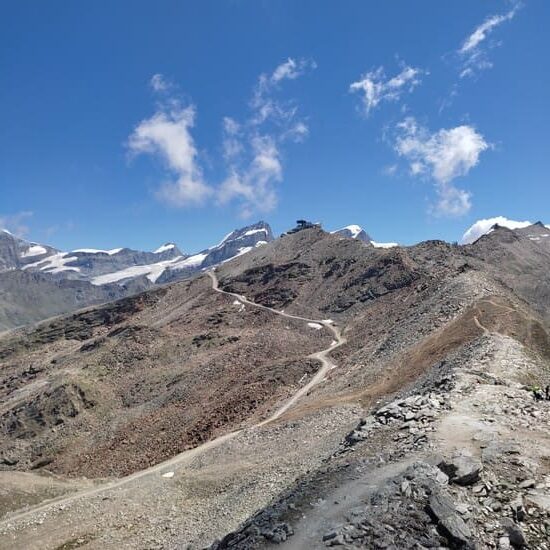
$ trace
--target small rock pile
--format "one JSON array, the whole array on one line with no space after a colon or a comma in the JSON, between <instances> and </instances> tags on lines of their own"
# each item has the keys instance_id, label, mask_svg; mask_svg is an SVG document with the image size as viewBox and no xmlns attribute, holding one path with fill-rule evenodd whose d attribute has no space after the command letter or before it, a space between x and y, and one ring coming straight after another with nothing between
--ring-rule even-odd
<instances>
[{"instance_id":1,"label":"small rock pile","mask_svg":"<svg viewBox=\"0 0 550 550\"><path fill-rule=\"evenodd\" d=\"M330 529L321 537L327 547L391 549L444 548L474 548L472 531L460 515L447 488L449 479L438 467L419 461L407 468L405 472L388 481L372 495L366 505L355 508L346 515L346 523Z\"/></svg>"},{"instance_id":2,"label":"small rock pile","mask_svg":"<svg viewBox=\"0 0 550 550\"><path fill-rule=\"evenodd\" d=\"M438 394L431 392L426 395L414 395L401 399L396 400L378 409L371 415L361 420L356 428L346 437L340 452L345 452L358 443L367 440L374 430L383 428L387 426L399 428L399 432L393 436L394 441L398 441L403 451L417 450L426 444L428 439L426 433L433 430L432 424L437 418L442 410L449 408L447 394L443 393Z\"/></svg>"}]
</instances>

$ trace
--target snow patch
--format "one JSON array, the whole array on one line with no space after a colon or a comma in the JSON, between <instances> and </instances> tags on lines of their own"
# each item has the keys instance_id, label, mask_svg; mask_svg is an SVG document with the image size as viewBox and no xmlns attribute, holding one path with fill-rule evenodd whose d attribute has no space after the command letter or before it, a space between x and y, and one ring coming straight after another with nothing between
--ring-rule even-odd
<instances>
[{"instance_id":1,"label":"snow patch","mask_svg":"<svg viewBox=\"0 0 550 550\"><path fill-rule=\"evenodd\" d=\"M385 248L383 249L391 248L399 246L399 245L400 244L391 242L385 243L371 241L371 244L376 248Z\"/></svg>"},{"instance_id":2,"label":"snow patch","mask_svg":"<svg viewBox=\"0 0 550 550\"><path fill-rule=\"evenodd\" d=\"M342 231L347 230L350 232L350 236L353 238L357 238L358 236L363 230L359 225L353 224L342 228L331 233L337 233L338 231Z\"/></svg>"},{"instance_id":3,"label":"snow patch","mask_svg":"<svg viewBox=\"0 0 550 550\"><path fill-rule=\"evenodd\" d=\"M70 256L69 253L62 252L60 253L54 254L42 260L23 266L24 270L35 267L42 271L55 274L65 271L71 271L80 272L80 268L73 266L67 266L68 263L79 260L76 256Z\"/></svg>"},{"instance_id":4,"label":"snow patch","mask_svg":"<svg viewBox=\"0 0 550 550\"><path fill-rule=\"evenodd\" d=\"M209 250L220 248L235 232L236 231L232 231L224 236L224 238L216 245L210 248Z\"/></svg>"},{"instance_id":5,"label":"snow patch","mask_svg":"<svg viewBox=\"0 0 550 550\"><path fill-rule=\"evenodd\" d=\"M171 243L168 243L161 246L154 251L155 254L159 254L161 253L175 248L175 244Z\"/></svg>"},{"instance_id":6,"label":"snow patch","mask_svg":"<svg viewBox=\"0 0 550 550\"><path fill-rule=\"evenodd\" d=\"M47 249L40 245L33 244L25 251L21 254L21 257L24 258L32 257L45 254L47 253Z\"/></svg>"},{"instance_id":7,"label":"snow patch","mask_svg":"<svg viewBox=\"0 0 550 550\"><path fill-rule=\"evenodd\" d=\"M267 241L263 241L261 240L257 242L255 246L257 248L265 245L268 244Z\"/></svg>"},{"instance_id":8,"label":"snow patch","mask_svg":"<svg viewBox=\"0 0 550 550\"><path fill-rule=\"evenodd\" d=\"M166 268L175 266L175 265L182 257L180 256L173 259L146 265L136 266L132 266L119 271L98 276L91 279L91 283L97 286L110 283L114 283L126 279L145 275L150 282L155 283L162 274Z\"/></svg>"},{"instance_id":9,"label":"snow patch","mask_svg":"<svg viewBox=\"0 0 550 550\"><path fill-rule=\"evenodd\" d=\"M231 257L226 259L221 263L225 263L232 260L237 257L247 253L251 251L255 247L248 246L246 247L241 247L238 249L236 254Z\"/></svg>"},{"instance_id":10,"label":"snow patch","mask_svg":"<svg viewBox=\"0 0 550 550\"><path fill-rule=\"evenodd\" d=\"M170 472L163 473L162 476L164 478L172 478L174 476L174 472L172 471L168 471Z\"/></svg>"},{"instance_id":11,"label":"snow patch","mask_svg":"<svg viewBox=\"0 0 550 550\"><path fill-rule=\"evenodd\" d=\"M318 330L320 330L324 327L321 324L313 322L308 322L307 325L311 328Z\"/></svg>"},{"instance_id":12,"label":"snow patch","mask_svg":"<svg viewBox=\"0 0 550 550\"><path fill-rule=\"evenodd\" d=\"M124 249L122 248L117 248L109 250L95 249L87 248L83 248L81 249L77 249L72 251L72 253L78 253L97 254L101 254L114 255L122 251Z\"/></svg>"},{"instance_id":13,"label":"snow patch","mask_svg":"<svg viewBox=\"0 0 550 550\"><path fill-rule=\"evenodd\" d=\"M200 266L203 262L207 255L206 253L201 253L189 257L183 260L177 262L173 267L177 269L180 269L192 267L196 267Z\"/></svg>"},{"instance_id":14,"label":"snow patch","mask_svg":"<svg viewBox=\"0 0 550 550\"><path fill-rule=\"evenodd\" d=\"M249 246L245 247L240 247L237 252L237 254L233 257L237 257L242 255L245 254L253 249L253 247Z\"/></svg>"},{"instance_id":15,"label":"snow patch","mask_svg":"<svg viewBox=\"0 0 550 550\"><path fill-rule=\"evenodd\" d=\"M259 233L266 233L267 235L267 229L263 228L259 229L254 229L246 231L243 235L244 236L248 236L253 235Z\"/></svg>"}]
</instances>

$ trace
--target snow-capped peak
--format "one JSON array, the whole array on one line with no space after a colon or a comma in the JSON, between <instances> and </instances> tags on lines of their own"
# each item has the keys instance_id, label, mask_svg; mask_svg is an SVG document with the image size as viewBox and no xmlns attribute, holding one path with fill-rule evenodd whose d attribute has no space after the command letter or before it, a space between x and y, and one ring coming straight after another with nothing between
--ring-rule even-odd
<instances>
[{"instance_id":1,"label":"snow-capped peak","mask_svg":"<svg viewBox=\"0 0 550 550\"><path fill-rule=\"evenodd\" d=\"M350 233L352 238L357 238L363 229L358 225L353 224L348 226L342 229L348 230Z\"/></svg>"},{"instance_id":2,"label":"snow-capped peak","mask_svg":"<svg viewBox=\"0 0 550 550\"><path fill-rule=\"evenodd\" d=\"M174 249L176 245L173 243L167 243L157 248L154 252L155 254L159 254L167 251L170 250Z\"/></svg>"},{"instance_id":3,"label":"snow-capped peak","mask_svg":"<svg viewBox=\"0 0 550 550\"><path fill-rule=\"evenodd\" d=\"M101 254L114 255L122 251L124 249L122 248L117 248L109 250L96 249L86 248L81 248L83 249L78 249L71 251L74 253L98 254Z\"/></svg>"},{"instance_id":4,"label":"snow-capped peak","mask_svg":"<svg viewBox=\"0 0 550 550\"><path fill-rule=\"evenodd\" d=\"M35 243L29 243L32 245L29 248L21 253L21 257L23 258L27 258L42 255L47 253L48 252L46 248L41 245L39 245Z\"/></svg>"},{"instance_id":5,"label":"snow-capped peak","mask_svg":"<svg viewBox=\"0 0 550 550\"><path fill-rule=\"evenodd\" d=\"M461 240L461 244L470 244L474 242L484 235L492 232L495 225L505 227L512 230L524 228L533 224L529 221L518 221L509 219L503 216L498 216L491 218L477 220L464 234Z\"/></svg>"},{"instance_id":6,"label":"snow-capped peak","mask_svg":"<svg viewBox=\"0 0 550 550\"><path fill-rule=\"evenodd\" d=\"M267 223L260 221L255 224L240 229L236 229L226 235L219 243L207 250L214 250L222 248L232 242L243 240L249 241L259 239L266 241L272 241L273 237L271 229Z\"/></svg>"},{"instance_id":7,"label":"snow-capped peak","mask_svg":"<svg viewBox=\"0 0 550 550\"><path fill-rule=\"evenodd\" d=\"M357 239L366 243L372 242L369 236L360 225L352 224L337 230L330 232L333 234L348 238Z\"/></svg>"},{"instance_id":8,"label":"snow-capped peak","mask_svg":"<svg viewBox=\"0 0 550 550\"><path fill-rule=\"evenodd\" d=\"M351 238L356 239L362 241L366 243L370 243L373 247L378 248L391 248L399 246L399 243L389 242L386 243L373 241L370 237L364 230L360 225L353 224L331 232L333 234L339 235L343 237Z\"/></svg>"}]
</instances>

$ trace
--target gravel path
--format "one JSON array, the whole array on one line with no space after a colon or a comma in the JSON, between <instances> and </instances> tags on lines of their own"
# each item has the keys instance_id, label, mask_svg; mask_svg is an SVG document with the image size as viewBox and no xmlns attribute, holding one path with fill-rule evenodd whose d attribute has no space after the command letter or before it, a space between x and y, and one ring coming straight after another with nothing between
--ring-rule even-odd
<instances>
[{"instance_id":1,"label":"gravel path","mask_svg":"<svg viewBox=\"0 0 550 550\"><path fill-rule=\"evenodd\" d=\"M0 529L19 520L23 520L54 507L64 506L80 499L94 496L107 491L117 489L148 476L169 471L171 467L191 462L195 457L207 451L215 448L234 438L242 432L242 430L236 430L209 441L195 448L179 454L168 460L120 479L110 482L66 496L57 498L25 511L9 515L0 522ZM266 419L251 427L250 429L258 428L267 425L280 417L314 386L323 380L328 371L338 366L328 357L331 352L346 343L346 339L342 336L339 328L330 320L316 320L289 314L253 302L238 294L225 291L219 288L218 280L214 271L207 272L212 282L212 289L218 292L235 298L242 302L287 318L300 320L309 323L317 323L328 329L334 336L337 341L327 348L310 355L309 358L319 360L322 366L306 385L302 387L288 400L271 415Z\"/></svg>"}]
</instances>

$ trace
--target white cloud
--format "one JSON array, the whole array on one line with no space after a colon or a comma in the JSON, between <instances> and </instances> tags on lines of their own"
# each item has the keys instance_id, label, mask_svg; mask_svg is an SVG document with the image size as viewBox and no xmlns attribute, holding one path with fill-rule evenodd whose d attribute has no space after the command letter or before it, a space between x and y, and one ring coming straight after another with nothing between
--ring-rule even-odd
<instances>
[{"instance_id":1,"label":"white cloud","mask_svg":"<svg viewBox=\"0 0 550 550\"><path fill-rule=\"evenodd\" d=\"M167 80L165 78L162 74L158 73L152 76L150 80L150 84L152 88L155 92L162 92L166 91L171 88L171 83Z\"/></svg>"},{"instance_id":2,"label":"white cloud","mask_svg":"<svg viewBox=\"0 0 550 550\"><path fill-rule=\"evenodd\" d=\"M207 185L203 178L201 169L197 161L197 151L190 130L194 126L195 110L192 105L185 108L177 107L172 102L172 108L167 110L159 110L150 118L142 121L134 130L128 140L128 148L133 154L137 155L145 153L158 156L166 165L169 171L174 174L175 180L163 184L157 193L157 197L168 204L179 207L200 204L213 193L212 188Z\"/></svg>"},{"instance_id":3,"label":"white cloud","mask_svg":"<svg viewBox=\"0 0 550 550\"><path fill-rule=\"evenodd\" d=\"M436 184L436 192L438 197L437 201L431 210L435 216L439 216L458 217L463 215L470 211L472 205L471 200L472 196L470 192L458 188L451 184L448 183L444 184Z\"/></svg>"},{"instance_id":4,"label":"white cloud","mask_svg":"<svg viewBox=\"0 0 550 550\"><path fill-rule=\"evenodd\" d=\"M289 129L285 131L282 135L283 139L288 139L296 143L301 143L306 139L309 134L309 129L307 125L302 121L298 121L292 125Z\"/></svg>"},{"instance_id":5,"label":"white cloud","mask_svg":"<svg viewBox=\"0 0 550 550\"><path fill-rule=\"evenodd\" d=\"M386 176L394 176L397 172L398 168L398 164L392 164L386 166L382 168L382 174Z\"/></svg>"},{"instance_id":6,"label":"white cloud","mask_svg":"<svg viewBox=\"0 0 550 550\"><path fill-rule=\"evenodd\" d=\"M33 216L33 212L29 211L23 211L10 215L0 215L0 230L4 230L18 237L23 237L28 234L30 230L26 222L29 218Z\"/></svg>"},{"instance_id":7,"label":"white cloud","mask_svg":"<svg viewBox=\"0 0 550 550\"><path fill-rule=\"evenodd\" d=\"M241 216L248 217L255 211L267 212L275 208L277 204L277 196L274 185L282 180L283 170L280 158L280 153L274 138L270 136L265 135L252 138L251 143L253 154L252 159L246 168L239 171L233 168L226 180L222 183L218 197L219 204L225 204L234 199L240 199Z\"/></svg>"},{"instance_id":8,"label":"white cloud","mask_svg":"<svg viewBox=\"0 0 550 550\"><path fill-rule=\"evenodd\" d=\"M488 59L487 50L496 46L496 43L487 43L488 36L499 26L505 22L514 18L520 6L517 2L513 8L504 14L494 15L490 16L469 35L458 50L458 54L462 61L460 77L472 76L478 71L491 68L493 63Z\"/></svg>"},{"instance_id":9,"label":"white cloud","mask_svg":"<svg viewBox=\"0 0 550 550\"><path fill-rule=\"evenodd\" d=\"M482 236L490 232L495 224L512 229L523 228L533 224L529 221L515 221L502 216L499 216L491 218L478 220L464 233L461 240L461 244L469 244L474 242Z\"/></svg>"},{"instance_id":10,"label":"white cloud","mask_svg":"<svg viewBox=\"0 0 550 550\"><path fill-rule=\"evenodd\" d=\"M139 123L130 136L127 143L129 151L134 155L147 154L160 158L173 179L164 183L156 193L157 198L170 205L180 207L201 205L208 199L223 205L237 200L242 216L247 217L258 211L267 212L277 205L276 185L283 180L283 170L281 149L284 144L290 142L298 143L306 138L309 131L305 121L298 118L298 108L293 100L284 102L277 98L277 93L285 81L294 80L316 66L313 61L289 58L270 73L261 74L254 88L250 103L251 115L243 122L225 116L222 122L222 151L228 175L219 185L208 184L204 177L199 161L197 149L192 134L196 113L194 106L182 107L180 100L171 93L176 87L160 74L155 74L151 79L150 84L154 91L163 94L155 115Z\"/></svg>"},{"instance_id":11,"label":"white cloud","mask_svg":"<svg viewBox=\"0 0 550 550\"><path fill-rule=\"evenodd\" d=\"M367 117L382 101L395 101L400 99L403 94L412 92L421 82L421 78L426 72L418 68L408 66L404 66L399 74L387 80L383 67L378 68L377 70L371 71L362 76L360 80L351 84L349 88L350 92L358 92L362 94L362 101L364 113Z\"/></svg>"},{"instance_id":12,"label":"white cloud","mask_svg":"<svg viewBox=\"0 0 550 550\"><path fill-rule=\"evenodd\" d=\"M282 81L280 80L288 79L292 80L297 78L303 74L309 68L316 68L316 63L307 60L301 59L297 61L289 57L288 60L276 67L270 77L270 82L275 83Z\"/></svg>"},{"instance_id":13,"label":"white cloud","mask_svg":"<svg viewBox=\"0 0 550 550\"><path fill-rule=\"evenodd\" d=\"M294 80L303 75L308 70L317 68L315 62L303 59L297 60L290 58L287 61L277 66L271 74L267 73L261 74L255 87L251 103L254 115L250 121L254 124L259 125L268 120L281 124L287 124L295 117L297 110L296 106L291 102L285 103L275 99L273 94L284 80Z\"/></svg>"},{"instance_id":14,"label":"white cloud","mask_svg":"<svg viewBox=\"0 0 550 550\"><path fill-rule=\"evenodd\" d=\"M293 101L283 102L275 96L284 81L296 79L308 70L316 67L315 62L290 58L270 73L263 73L255 86L250 104L251 112L250 117L242 123L228 117L224 118L224 156L228 164L228 175L218 190L217 199L218 204L226 204L234 201L238 201L241 216L246 218L256 211L267 212L275 208L277 204L277 184L283 180L283 168L281 150L284 144L289 142L300 143L307 137L309 130L305 122L298 117L298 108Z\"/></svg>"},{"instance_id":15,"label":"white cloud","mask_svg":"<svg viewBox=\"0 0 550 550\"><path fill-rule=\"evenodd\" d=\"M231 117L224 117L223 122L223 139L222 144L224 157L228 162L235 158L242 153L244 148L241 141L241 125Z\"/></svg>"},{"instance_id":16,"label":"white cloud","mask_svg":"<svg viewBox=\"0 0 550 550\"><path fill-rule=\"evenodd\" d=\"M419 127L413 117L409 117L399 124L401 133L396 142L396 149L398 153L415 163L417 173L430 170L433 178L438 182L447 183L459 176L465 175L478 163L480 153L489 148L489 144L485 140L472 126L464 125L449 129L441 129L432 134Z\"/></svg>"},{"instance_id":17,"label":"white cloud","mask_svg":"<svg viewBox=\"0 0 550 550\"><path fill-rule=\"evenodd\" d=\"M412 175L428 174L435 184L438 200L433 210L434 214L456 216L466 213L471 208L471 194L454 186L451 182L458 177L466 175L479 161L480 154L490 147L482 135L477 132L472 126L464 125L448 129L441 129L433 133L419 126L413 117L408 117L398 125L398 134L395 144L395 149L399 155L408 159Z\"/></svg>"}]
</instances>

